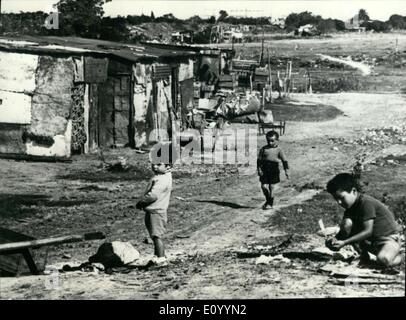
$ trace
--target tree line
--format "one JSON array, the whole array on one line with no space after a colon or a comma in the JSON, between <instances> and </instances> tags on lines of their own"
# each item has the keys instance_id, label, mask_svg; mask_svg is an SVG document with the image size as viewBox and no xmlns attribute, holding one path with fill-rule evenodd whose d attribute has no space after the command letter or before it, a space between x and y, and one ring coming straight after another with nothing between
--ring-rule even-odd
<instances>
[{"instance_id":1,"label":"tree line","mask_svg":"<svg viewBox=\"0 0 406 320\"><path fill-rule=\"evenodd\" d=\"M61 0L56 4L56 8L59 13L59 29L47 29L43 24L49 13L39 12L26 12L2 14L1 33L5 35L42 35L65 36L75 36L116 41L142 40L149 36L140 34L138 38L131 35L128 26L135 26L147 23L170 23L179 30L189 29L195 31L195 41L199 43L208 42L211 27L217 23L222 22L235 25L254 25L260 28L271 25L271 17L237 17L229 16L225 10L220 10L218 18L211 16L205 20L197 15L183 20L177 18L171 13L156 17L152 11L150 15L129 15L125 17L104 17L103 5L113 0ZM324 19L319 15L315 15L310 12L306 11L299 13L291 13L286 17L284 31L289 32L293 31L302 26L308 24L314 25L321 34L331 33L339 31L344 31L346 27L344 21L337 19ZM406 29L406 16L393 14L388 21L370 20L366 10L362 9L357 13L362 26L369 30L384 32L394 29Z\"/></svg>"}]
</instances>

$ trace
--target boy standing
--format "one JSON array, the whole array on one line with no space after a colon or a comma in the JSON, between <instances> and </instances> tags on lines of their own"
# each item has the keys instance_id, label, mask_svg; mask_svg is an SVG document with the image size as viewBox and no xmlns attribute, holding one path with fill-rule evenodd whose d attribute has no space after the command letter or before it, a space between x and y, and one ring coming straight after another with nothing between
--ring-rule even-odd
<instances>
[{"instance_id":1,"label":"boy standing","mask_svg":"<svg viewBox=\"0 0 406 320\"><path fill-rule=\"evenodd\" d=\"M285 156L283 152L276 142L279 140L279 134L273 130L266 133L267 145L261 148L258 156L257 163L257 169L261 184L261 188L264 194L266 200L262 208L263 210L267 210L272 209L274 201L273 193L274 189L274 185L280 182L280 178L279 161L282 161L283 166L287 179L289 179L289 166Z\"/></svg>"},{"instance_id":2,"label":"boy standing","mask_svg":"<svg viewBox=\"0 0 406 320\"><path fill-rule=\"evenodd\" d=\"M370 196L361 194L357 188L357 182L353 175L346 173L342 173L337 175L327 183L327 190L334 198L345 210L339 233L333 238L326 241L326 246L332 250L337 251L346 245L350 244L365 258L370 252L376 255L378 263L385 267L390 267L398 265L403 261L400 253L401 245L401 228L397 223L393 214L384 204Z\"/></svg>"},{"instance_id":3,"label":"boy standing","mask_svg":"<svg viewBox=\"0 0 406 320\"><path fill-rule=\"evenodd\" d=\"M143 196L139 201L136 206L137 209L141 209L145 211L145 224L148 232L154 244L154 257L151 262L156 265L162 266L167 265L164 246L162 238L165 234L167 222L167 211L169 204L172 188L172 159L168 159L164 160L159 153L161 154L163 147L161 146L151 150L151 167L154 175L149 182ZM172 147L169 145L169 149L163 149L169 153ZM157 150L158 150L158 154L152 155Z\"/></svg>"}]
</instances>

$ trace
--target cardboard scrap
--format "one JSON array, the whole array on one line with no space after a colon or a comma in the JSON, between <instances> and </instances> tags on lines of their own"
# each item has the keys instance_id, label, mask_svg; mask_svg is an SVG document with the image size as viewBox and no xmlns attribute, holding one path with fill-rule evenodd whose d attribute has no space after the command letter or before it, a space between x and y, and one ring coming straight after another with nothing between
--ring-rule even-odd
<instances>
[{"instance_id":1,"label":"cardboard scrap","mask_svg":"<svg viewBox=\"0 0 406 320\"><path fill-rule=\"evenodd\" d=\"M290 263L291 261L290 259L283 257L280 253L279 255L273 256L268 256L262 255L258 258L257 259L255 263L256 265L261 264L265 264L267 265L271 263L272 262L279 264L282 263Z\"/></svg>"}]
</instances>

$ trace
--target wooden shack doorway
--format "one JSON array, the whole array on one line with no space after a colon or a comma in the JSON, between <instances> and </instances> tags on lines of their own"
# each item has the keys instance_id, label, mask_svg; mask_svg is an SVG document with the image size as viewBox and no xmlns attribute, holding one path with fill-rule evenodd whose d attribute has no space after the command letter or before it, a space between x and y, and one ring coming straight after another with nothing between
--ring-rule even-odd
<instances>
[{"instance_id":1,"label":"wooden shack doorway","mask_svg":"<svg viewBox=\"0 0 406 320\"><path fill-rule=\"evenodd\" d=\"M89 93L90 101L89 138L89 145L91 149L100 148L113 148L118 147L133 146L133 123L132 118L133 111L131 107L131 78L127 75L116 75L109 76L106 82L97 85L91 84Z\"/></svg>"}]
</instances>

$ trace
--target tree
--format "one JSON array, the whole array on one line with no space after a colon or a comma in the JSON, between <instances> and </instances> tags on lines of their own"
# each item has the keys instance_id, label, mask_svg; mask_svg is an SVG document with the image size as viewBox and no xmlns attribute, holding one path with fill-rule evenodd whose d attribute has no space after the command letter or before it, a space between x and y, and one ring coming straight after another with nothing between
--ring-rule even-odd
<instances>
[{"instance_id":1,"label":"tree","mask_svg":"<svg viewBox=\"0 0 406 320\"><path fill-rule=\"evenodd\" d=\"M155 22L165 22L170 23L178 21L178 19L171 13L167 13L169 14L165 14L155 19Z\"/></svg>"},{"instance_id":2,"label":"tree","mask_svg":"<svg viewBox=\"0 0 406 320\"><path fill-rule=\"evenodd\" d=\"M317 24L317 28L320 32L321 34L325 34L332 33L337 31L335 21L332 19L328 19L326 20L322 20Z\"/></svg>"},{"instance_id":3,"label":"tree","mask_svg":"<svg viewBox=\"0 0 406 320\"><path fill-rule=\"evenodd\" d=\"M362 27L366 27L366 30L373 30L376 32L388 32L390 29L390 23L388 22L384 22L377 20L375 20L371 22L365 22L362 24L361 25Z\"/></svg>"},{"instance_id":4,"label":"tree","mask_svg":"<svg viewBox=\"0 0 406 320\"><path fill-rule=\"evenodd\" d=\"M298 14L294 13L292 13L288 15L285 21L285 26L288 31L291 31L296 29L303 25L310 24L316 25L322 20L321 16L315 16L310 12L306 11Z\"/></svg>"},{"instance_id":5,"label":"tree","mask_svg":"<svg viewBox=\"0 0 406 320\"><path fill-rule=\"evenodd\" d=\"M358 18L360 22L366 22L370 20L370 18L366 10L364 9L360 9L358 13Z\"/></svg>"},{"instance_id":6,"label":"tree","mask_svg":"<svg viewBox=\"0 0 406 320\"><path fill-rule=\"evenodd\" d=\"M220 22L224 20L228 15L228 13L224 10L220 10L219 15L220 15L218 19L217 18L217 22Z\"/></svg>"},{"instance_id":7,"label":"tree","mask_svg":"<svg viewBox=\"0 0 406 320\"><path fill-rule=\"evenodd\" d=\"M337 19L334 19L336 29L338 30L336 31L342 31L346 30L345 23L341 20Z\"/></svg>"},{"instance_id":8,"label":"tree","mask_svg":"<svg viewBox=\"0 0 406 320\"><path fill-rule=\"evenodd\" d=\"M207 19L207 23L212 24L214 24L216 21L215 16L211 16L211 17Z\"/></svg>"},{"instance_id":9,"label":"tree","mask_svg":"<svg viewBox=\"0 0 406 320\"><path fill-rule=\"evenodd\" d=\"M389 19L390 24L391 24L394 29L404 29L406 28L406 24L405 19L404 17L396 14L393 14Z\"/></svg>"},{"instance_id":10,"label":"tree","mask_svg":"<svg viewBox=\"0 0 406 320\"><path fill-rule=\"evenodd\" d=\"M152 10L151 13L151 19L154 20L155 18L155 16Z\"/></svg>"},{"instance_id":11,"label":"tree","mask_svg":"<svg viewBox=\"0 0 406 320\"><path fill-rule=\"evenodd\" d=\"M119 16L115 18L107 17L102 19L100 31L100 39L104 40L117 41L127 41L130 37L129 31L127 27L127 19Z\"/></svg>"},{"instance_id":12,"label":"tree","mask_svg":"<svg viewBox=\"0 0 406 320\"><path fill-rule=\"evenodd\" d=\"M101 26L101 21L104 14L103 5L113 0L60 0L56 5L57 8L60 14L59 20L60 26L58 33L62 35L74 35L83 37L98 38Z\"/></svg>"}]
</instances>

